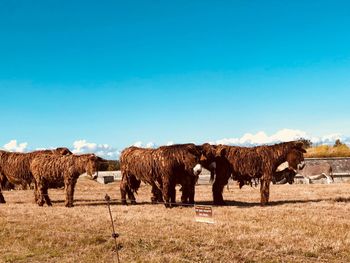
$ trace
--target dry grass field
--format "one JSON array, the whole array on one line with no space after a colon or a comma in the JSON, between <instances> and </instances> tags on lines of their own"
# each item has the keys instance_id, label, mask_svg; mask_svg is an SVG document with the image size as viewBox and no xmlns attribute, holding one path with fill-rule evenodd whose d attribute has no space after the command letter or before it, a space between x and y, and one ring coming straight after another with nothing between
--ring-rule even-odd
<instances>
[{"instance_id":1,"label":"dry grass field","mask_svg":"<svg viewBox=\"0 0 350 263\"><path fill-rule=\"evenodd\" d=\"M334 157L350 157L350 148L345 144L341 144L343 145L337 146L322 145L313 147L307 149L307 153L304 156L307 158L315 158Z\"/></svg>"},{"instance_id":2,"label":"dry grass field","mask_svg":"<svg viewBox=\"0 0 350 263\"><path fill-rule=\"evenodd\" d=\"M215 224L196 223L194 219L194 209L190 207L179 207L167 209L162 205L150 205L150 187L142 185L137 197L139 204L132 206L122 206L115 199L119 198L118 183L102 185L82 177L77 184L75 208L65 208L63 190L53 190L49 192L54 203L53 207L39 207L33 203L33 194L31 190L4 192L7 204L0 206L0 262L117 262L116 255L113 251L114 241L111 237L111 226L108 211L103 198L107 192L114 200L111 207L119 238L121 262L350 262L350 183L327 185L271 185L271 204L266 207L259 206L259 190L246 186L241 190L233 183L229 190L225 189L225 198L232 200L227 207L213 207ZM211 197L210 185L198 185L195 199L200 203L210 203Z\"/></svg>"}]
</instances>

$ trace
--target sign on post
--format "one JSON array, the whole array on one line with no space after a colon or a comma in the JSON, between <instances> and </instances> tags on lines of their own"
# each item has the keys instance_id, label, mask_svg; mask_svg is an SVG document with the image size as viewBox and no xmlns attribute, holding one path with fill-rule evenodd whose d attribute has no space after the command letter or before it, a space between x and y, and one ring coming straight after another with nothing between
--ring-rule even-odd
<instances>
[{"instance_id":1,"label":"sign on post","mask_svg":"<svg viewBox=\"0 0 350 263\"><path fill-rule=\"evenodd\" d=\"M211 206L197 205L195 207L195 221L197 222L210 223L214 223L212 208Z\"/></svg>"}]
</instances>

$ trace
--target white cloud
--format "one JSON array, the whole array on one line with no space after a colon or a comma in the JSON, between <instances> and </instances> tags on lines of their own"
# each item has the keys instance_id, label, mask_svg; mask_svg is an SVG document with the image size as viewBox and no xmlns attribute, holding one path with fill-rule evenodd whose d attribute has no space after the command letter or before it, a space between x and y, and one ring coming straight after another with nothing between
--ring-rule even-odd
<instances>
[{"instance_id":1,"label":"white cloud","mask_svg":"<svg viewBox=\"0 0 350 263\"><path fill-rule=\"evenodd\" d=\"M299 138L306 138L307 136L306 132L305 132L298 130L287 129L283 129L279 131L278 131L270 136L265 133L264 131L260 131L255 134L247 133L242 136L243 137L237 138L226 138L219 140L218 139L215 143L217 144L238 145L254 145L269 144L273 143L289 141L298 139Z\"/></svg>"},{"instance_id":2,"label":"white cloud","mask_svg":"<svg viewBox=\"0 0 350 263\"><path fill-rule=\"evenodd\" d=\"M334 133L332 134L327 135L320 137L314 137L310 138L313 144L318 145L324 144L329 145L330 145L334 144L337 139L339 139L343 142L349 144L350 144L350 139L349 137L345 137L343 136L339 133Z\"/></svg>"},{"instance_id":3,"label":"white cloud","mask_svg":"<svg viewBox=\"0 0 350 263\"><path fill-rule=\"evenodd\" d=\"M142 141L138 141L134 143L133 146L138 147L142 147Z\"/></svg>"},{"instance_id":4,"label":"white cloud","mask_svg":"<svg viewBox=\"0 0 350 263\"><path fill-rule=\"evenodd\" d=\"M145 144L141 141L138 141L136 142L132 145L136 147L151 148L156 148L156 144L152 142L149 142Z\"/></svg>"},{"instance_id":5,"label":"white cloud","mask_svg":"<svg viewBox=\"0 0 350 263\"><path fill-rule=\"evenodd\" d=\"M74 149L71 151L76 154L90 153L94 153L99 156L103 158L110 159L116 159L119 157L120 153L117 149L107 144L100 144L88 142L85 140L78 140L73 143Z\"/></svg>"},{"instance_id":6,"label":"white cloud","mask_svg":"<svg viewBox=\"0 0 350 263\"><path fill-rule=\"evenodd\" d=\"M306 132L300 130L286 129L282 129L270 137L271 142L280 141L282 142L295 140L300 138L304 138L308 137Z\"/></svg>"},{"instance_id":7,"label":"white cloud","mask_svg":"<svg viewBox=\"0 0 350 263\"><path fill-rule=\"evenodd\" d=\"M242 136L243 137L237 138L226 138L218 140L213 144L239 145L248 146L266 144L270 144L295 140L302 138L308 139L312 141L312 143L317 144L334 144L335 140L339 139L345 143L350 144L350 137L344 137L340 134L336 133L319 137L311 136L304 131L295 129L282 129L273 134L269 136L265 132L261 131L255 134L247 133Z\"/></svg>"},{"instance_id":8,"label":"white cloud","mask_svg":"<svg viewBox=\"0 0 350 263\"><path fill-rule=\"evenodd\" d=\"M343 137L341 140L342 142L350 145L350 137Z\"/></svg>"},{"instance_id":9,"label":"white cloud","mask_svg":"<svg viewBox=\"0 0 350 263\"><path fill-rule=\"evenodd\" d=\"M150 142L146 144L146 148L154 148L155 146L156 145L152 142Z\"/></svg>"},{"instance_id":10,"label":"white cloud","mask_svg":"<svg viewBox=\"0 0 350 263\"><path fill-rule=\"evenodd\" d=\"M225 138L209 143L214 144L220 144L244 146L252 146L264 144L270 144L294 140L301 138L309 139L315 145L327 144L328 145L333 145L336 140L339 139L344 143L350 145L350 136L344 136L339 133L334 133L318 137L308 134L304 131L295 129L282 129L271 135L266 134L264 131L260 131L255 134L249 133L244 134L242 137L230 138ZM120 151L118 149L107 144L100 144L89 142L85 140L78 140L73 143L72 152L77 154L88 153L93 153L106 159L118 159L120 155ZM31 150L28 146L27 142L20 143L14 139L7 143L1 148L8 151L17 152L27 152ZM149 142L145 144L141 141L137 141L132 145L139 147L152 148L159 147L155 142ZM172 141L169 141L165 144L169 146L175 143ZM37 150L45 148L34 148Z\"/></svg>"},{"instance_id":11,"label":"white cloud","mask_svg":"<svg viewBox=\"0 0 350 263\"><path fill-rule=\"evenodd\" d=\"M270 135L263 131L260 131L254 134L250 133L246 133L241 136L242 137L225 138L214 141L208 142L211 144L237 145L240 146L253 146L267 144L271 144L296 140L302 138L312 140L310 141L316 145L321 144L326 144L333 145L336 139L340 139L343 143L350 144L350 137L345 137L338 133L335 133L319 137L313 136L304 131L297 129L290 129L284 128ZM141 141L137 141L132 145L139 147L149 148L153 148L157 147L157 144L150 142L145 144ZM172 141L168 141L165 145L169 146L175 143Z\"/></svg>"},{"instance_id":12,"label":"white cloud","mask_svg":"<svg viewBox=\"0 0 350 263\"><path fill-rule=\"evenodd\" d=\"M11 140L11 141L4 145L3 148L4 149L8 151L15 152L24 152L28 151L28 144L27 142L21 143L18 144L17 140Z\"/></svg>"}]
</instances>

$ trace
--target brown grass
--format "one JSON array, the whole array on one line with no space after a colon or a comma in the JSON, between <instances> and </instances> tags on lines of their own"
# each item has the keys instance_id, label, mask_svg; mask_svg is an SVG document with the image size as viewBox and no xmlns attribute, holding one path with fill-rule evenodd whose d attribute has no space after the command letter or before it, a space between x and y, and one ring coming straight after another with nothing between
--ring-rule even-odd
<instances>
[{"instance_id":1,"label":"brown grass","mask_svg":"<svg viewBox=\"0 0 350 263\"><path fill-rule=\"evenodd\" d=\"M307 149L307 153L303 157L310 158L314 158L333 157L350 157L350 149L347 145L343 144L344 145L337 146L337 147L325 145L315 146L317 147L312 147Z\"/></svg>"},{"instance_id":2,"label":"brown grass","mask_svg":"<svg viewBox=\"0 0 350 263\"><path fill-rule=\"evenodd\" d=\"M259 205L259 189L244 186L240 191L237 185L231 185L229 190L225 189L225 197L229 200L237 200L226 207L213 207L215 224L195 223L194 218L194 209L189 207L177 207L169 210L162 205L149 205L151 187L143 185L139 188L138 201L147 203L130 206L112 205L113 218L120 236L118 240L122 247L120 251L121 262L350 262L350 222L349 218L350 200L349 183L326 185L271 185L271 204L265 208ZM50 190L54 207L39 207L33 203L33 194L31 190L3 192L8 203L0 206L0 262L116 262L108 212L103 200L106 192L114 199L119 197L119 183L101 185L85 178L80 178L76 188L76 207L69 209L64 207L64 191L57 189ZM211 201L211 185L199 185L196 190L196 200L202 203Z\"/></svg>"}]
</instances>

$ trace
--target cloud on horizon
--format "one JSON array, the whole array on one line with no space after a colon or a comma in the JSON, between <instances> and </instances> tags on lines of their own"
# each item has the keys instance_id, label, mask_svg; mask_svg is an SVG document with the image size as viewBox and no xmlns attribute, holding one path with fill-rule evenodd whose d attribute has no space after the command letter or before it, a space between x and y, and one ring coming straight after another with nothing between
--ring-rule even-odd
<instances>
[{"instance_id":1,"label":"cloud on horizon","mask_svg":"<svg viewBox=\"0 0 350 263\"><path fill-rule=\"evenodd\" d=\"M73 147L72 152L75 154L94 153L99 156L108 159L116 159L120 156L120 151L117 149L107 144L100 144L88 142L85 140L78 140L73 143Z\"/></svg>"},{"instance_id":2,"label":"cloud on horizon","mask_svg":"<svg viewBox=\"0 0 350 263\"><path fill-rule=\"evenodd\" d=\"M314 145L326 144L331 146L338 139L347 144L350 145L350 136L344 136L338 132L320 137L315 137L308 134L304 131L296 129L282 129L271 135L266 134L263 130L255 134L247 133L240 137L226 138L220 139L209 143L214 144L220 144L244 146L253 146L265 144L270 144L294 140L302 138L311 140ZM82 139L73 142L73 147L68 147L74 154L93 153L105 159L118 159L121 152L118 148L105 144L92 143ZM27 142L20 143L15 139L10 141L1 147L2 149L13 152L27 152L33 150L29 147ZM144 143L141 141L137 141L133 145L138 147L155 148L159 146L159 145L153 142ZM164 145L173 145L174 141L169 141Z\"/></svg>"},{"instance_id":3,"label":"cloud on horizon","mask_svg":"<svg viewBox=\"0 0 350 263\"><path fill-rule=\"evenodd\" d=\"M11 141L4 145L2 148L7 151L14 152L24 152L28 151L28 143L26 142L22 143L18 143L17 140L11 140Z\"/></svg>"},{"instance_id":4,"label":"cloud on horizon","mask_svg":"<svg viewBox=\"0 0 350 263\"><path fill-rule=\"evenodd\" d=\"M134 143L133 146L137 147L150 148L156 148L160 145L153 142L143 143L142 141L138 141ZM172 141L168 141L168 142L163 145L169 146L176 144ZM160 144L162 145L164 144Z\"/></svg>"},{"instance_id":5,"label":"cloud on horizon","mask_svg":"<svg viewBox=\"0 0 350 263\"><path fill-rule=\"evenodd\" d=\"M266 144L270 144L295 140L302 138L311 140L314 145L324 144L331 145L339 138L343 143L350 144L350 137L343 136L342 134L338 133L331 134L320 137L315 137L308 134L304 131L299 130L295 129L282 129L273 134L269 136L263 131L257 132L256 134L246 133L242 137L238 138L227 138L221 139L210 143L215 144L237 145L244 146L252 146Z\"/></svg>"}]
</instances>

